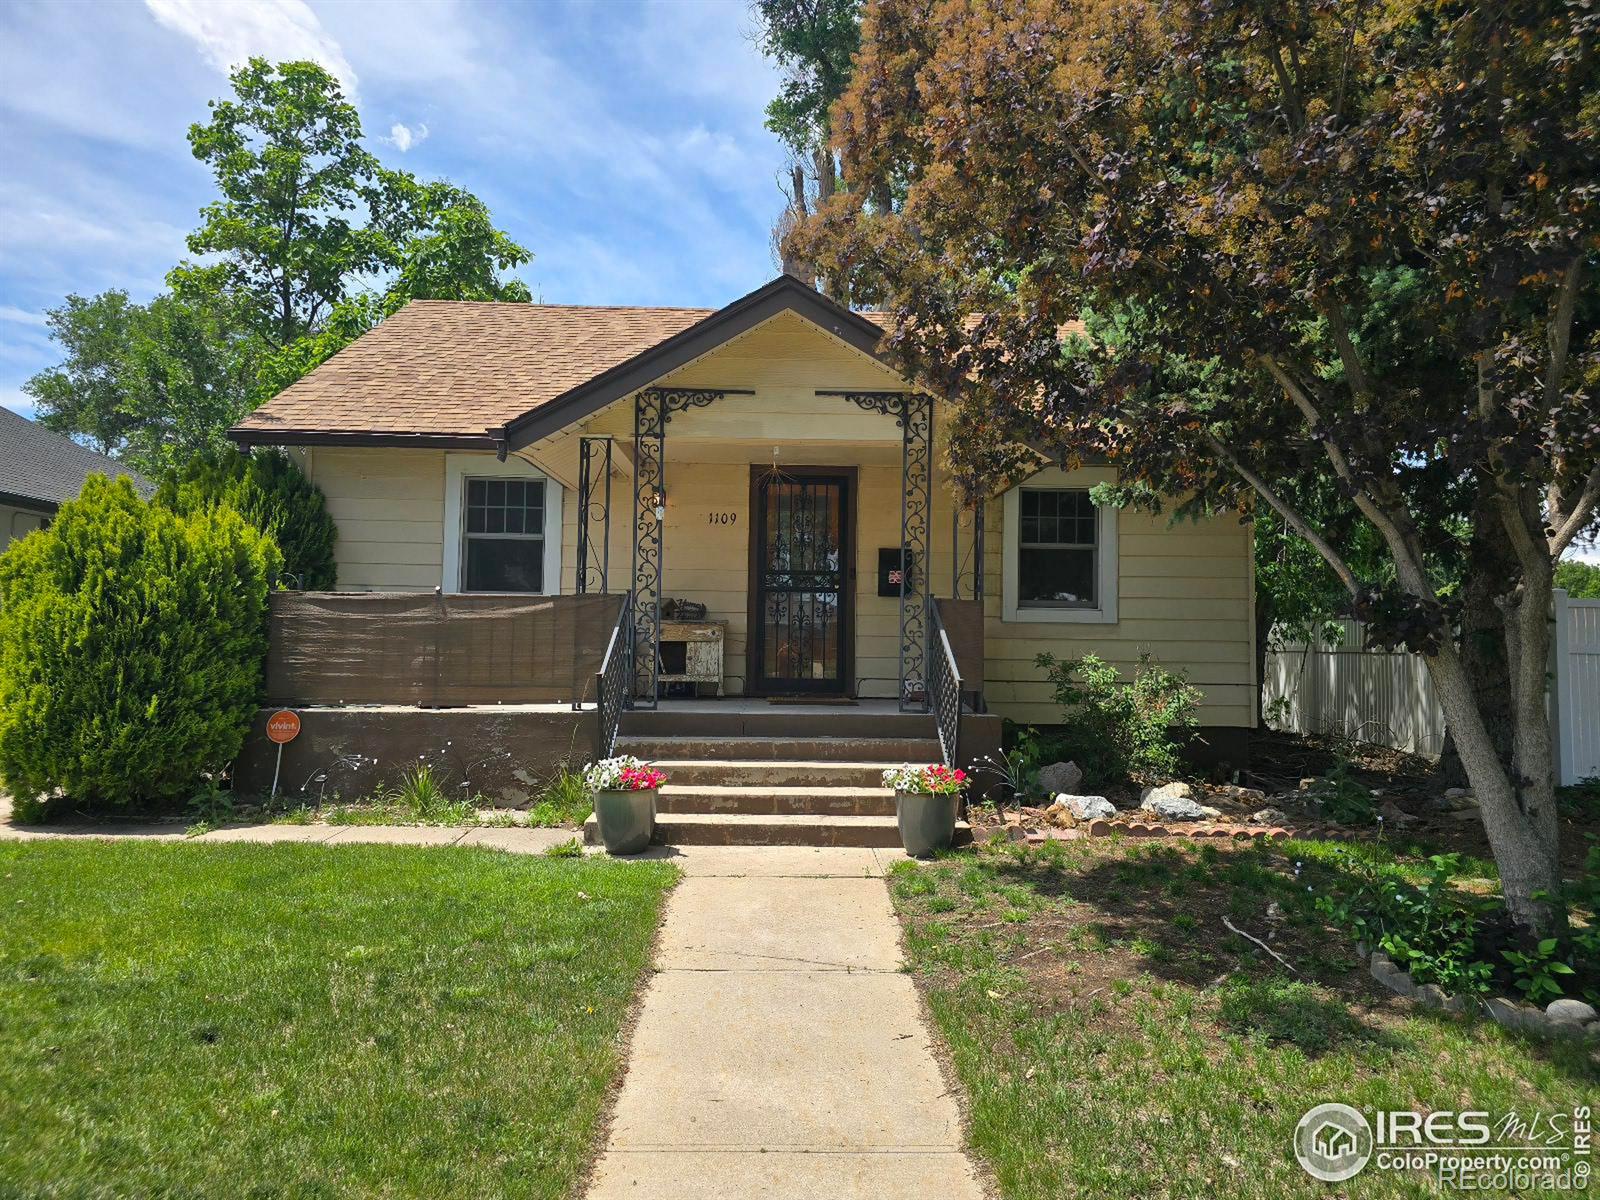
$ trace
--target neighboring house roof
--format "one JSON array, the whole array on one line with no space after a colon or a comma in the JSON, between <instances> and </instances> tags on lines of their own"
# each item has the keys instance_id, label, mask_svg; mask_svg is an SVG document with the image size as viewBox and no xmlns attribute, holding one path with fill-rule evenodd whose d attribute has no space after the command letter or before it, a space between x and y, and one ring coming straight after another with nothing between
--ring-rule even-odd
<instances>
[{"instance_id":1,"label":"neighboring house roof","mask_svg":"<svg viewBox=\"0 0 1600 1200\"><path fill-rule=\"evenodd\" d=\"M870 315L856 314L789 276L782 276L722 309L579 306L486 302L413 301L265 404L229 431L240 444L408 444L469 448L525 445L633 391L782 311L794 311L871 354L882 332Z\"/></svg>"},{"instance_id":2,"label":"neighboring house roof","mask_svg":"<svg viewBox=\"0 0 1600 1200\"><path fill-rule=\"evenodd\" d=\"M149 496L155 486L131 468L0 406L0 499L27 507L41 507L51 510L76 497L90 474L129 477L142 494Z\"/></svg>"}]
</instances>

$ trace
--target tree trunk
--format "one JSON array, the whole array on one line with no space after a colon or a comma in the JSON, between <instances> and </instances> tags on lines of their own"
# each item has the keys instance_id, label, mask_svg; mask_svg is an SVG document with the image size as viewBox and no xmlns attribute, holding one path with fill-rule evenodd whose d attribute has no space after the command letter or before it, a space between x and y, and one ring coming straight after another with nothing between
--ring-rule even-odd
<instances>
[{"instance_id":1,"label":"tree trunk","mask_svg":"<svg viewBox=\"0 0 1600 1200\"><path fill-rule=\"evenodd\" d=\"M1482 715L1478 711L1471 682L1455 646L1447 643L1437 655L1423 657L1478 803L1500 878L1505 901L1514 921L1537 935L1546 932L1554 922L1554 908L1535 894L1553 894L1559 883L1558 838L1549 755L1549 725L1543 702L1543 659L1538 660L1536 686L1530 688L1528 674L1535 666L1526 653L1512 653L1517 772L1504 766ZM1527 638L1530 623L1527 619L1527 589L1507 619L1514 638ZM1530 640L1547 643L1548 633L1541 608L1536 623L1541 631ZM1537 760L1542 745L1544 770L1527 775L1527 767ZM1538 704L1528 704L1529 694L1538 696ZM1537 649L1524 640L1528 652Z\"/></svg>"},{"instance_id":2,"label":"tree trunk","mask_svg":"<svg viewBox=\"0 0 1600 1200\"><path fill-rule=\"evenodd\" d=\"M1473 533L1467 552L1462 590L1461 657L1478 707L1502 764L1509 767L1513 757L1513 730L1510 671L1506 656L1506 625L1504 612L1498 601L1514 587L1522 571L1509 543L1489 487L1481 487L1471 515ZM1447 726L1439 773L1450 786L1464 786L1467 782L1466 771L1456 747L1453 731Z\"/></svg>"}]
</instances>

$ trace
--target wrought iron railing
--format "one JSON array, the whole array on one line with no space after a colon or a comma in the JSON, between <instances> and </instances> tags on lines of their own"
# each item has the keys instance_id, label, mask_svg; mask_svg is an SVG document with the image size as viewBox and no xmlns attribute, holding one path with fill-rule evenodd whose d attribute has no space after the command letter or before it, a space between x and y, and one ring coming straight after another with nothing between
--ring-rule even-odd
<instances>
[{"instance_id":1,"label":"wrought iron railing","mask_svg":"<svg viewBox=\"0 0 1600 1200\"><path fill-rule=\"evenodd\" d=\"M615 747L622 712L629 704L634 684L634 657L635 635L633 620L635 599L634 593L630 590L624 596L617 623L613 629L595 679L596 703L596 759L610 757Z\"/></svg>"},{"instance_id":2,"label":"wrought iron railing","mask_svg":"<svg viewBox=\"0 0 1600 1200\"><path fill-rule=\"evenodd\" d=\"M955 656L936 603L930 598L927 604L929 636L926 675L929 703L936 722L943 760L947 766L956 767L962 699L962 682Z\"/></svg>"}]
</instances>

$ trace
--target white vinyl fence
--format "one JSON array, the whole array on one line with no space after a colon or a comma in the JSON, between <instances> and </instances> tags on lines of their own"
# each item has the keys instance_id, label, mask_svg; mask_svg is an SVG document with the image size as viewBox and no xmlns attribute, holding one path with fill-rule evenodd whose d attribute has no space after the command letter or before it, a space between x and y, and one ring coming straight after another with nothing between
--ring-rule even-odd
<instances>
[{"instance_id":1,"label":"white vinyl fence","mask_svg":"<svg viewBox=\"0 0 1600 1200\"><path fill-rule=\"evenodd\" d=\"M1346 619L1342 642L1291 643L1266 655L1263 701L1266 723L1273 728L1316 734L1335 734L1436 758L1443 749L1444 717L1420 658L1405 652L1365 651L1362 623ZM1600 774L1600 600L1570 600L1564 591L1555 591L1551 710L1559 782L1569 785Z\"/></svg>"}]
</instances>

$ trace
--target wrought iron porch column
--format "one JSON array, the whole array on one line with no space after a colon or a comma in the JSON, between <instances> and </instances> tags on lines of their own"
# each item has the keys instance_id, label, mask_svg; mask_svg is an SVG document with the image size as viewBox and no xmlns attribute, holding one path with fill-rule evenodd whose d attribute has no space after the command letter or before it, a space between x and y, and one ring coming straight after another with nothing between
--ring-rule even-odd
<instances>
[{"instance_id":1,"label":"wrought iron porch column","mask_svg":"<svg viewBox=\"0 0 1600 1200\"><path fill-rule=\"evenodd\" d=\"M969 598L980 602L984 599L985 509L984 502L980 499L968 508L956 502L952 515L952 562L951 599ZM971 536L963 557L961 535L964 518L970 521Z\"/></svg>"},{"instance_id":2,"label":"wrought iron porch column","mask_svg":"<svg viewBox=\"0 0 1600 1200\"><path fill-rule=\"evenodd\" d=\"M929 642L931 481L933 436L933 400L929 395L897 392L817 391L818 396L841 396L863 409L894 417L902 432L901 569L899 617L898 705L901 711L928 711L927 658Z\"/></svg>"},{"instance_id":3,"label":"wrought iron porch column","mask_svg":"<svg viewBox=\"0 0 1600 1200\"><path fill-rule=\"evenodd\" d=\"M664 460L665 430L674 413L709 405L729 395L754 395L747 389L652 388L640 391L635 398L633 580L634 601L635 691L640 707L653 708L657 706L660 672L659 652L664 554L664 528L667 497Z\"/></svg>"},{"instance_id":4,"label":"wrought iron porch column","mask_svg":"<svg viewBox=\"0 0 1600 1200\"><path fill-rule=\"evenodd\" d=\"M577 557L574 590L581 595L597 589L602 594L609 593L609 561L612 493L613 439L607 436L582 436L579 440L577 538ZM597 567L594 561L594 527L597 522L600 527L601 541ZM597 470L604 474L603 494L597 502L595 492Z\"/></svg>"}]
</instances>

